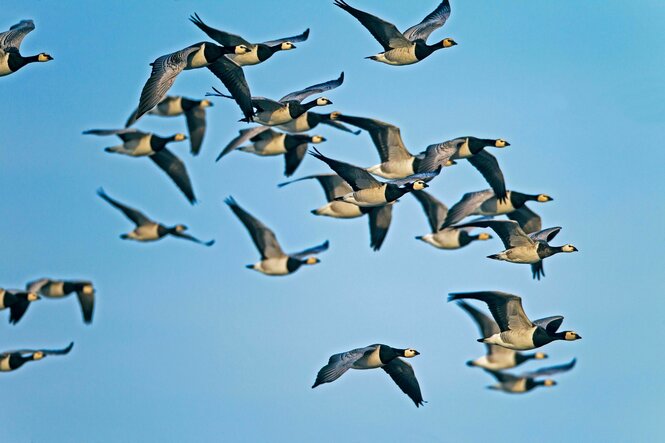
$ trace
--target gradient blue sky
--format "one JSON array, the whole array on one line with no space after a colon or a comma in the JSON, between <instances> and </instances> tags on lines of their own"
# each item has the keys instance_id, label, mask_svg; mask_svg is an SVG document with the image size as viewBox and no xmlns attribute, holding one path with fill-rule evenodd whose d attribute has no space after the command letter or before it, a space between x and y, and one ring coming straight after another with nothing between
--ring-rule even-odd
<instances>
[{"instance_id":1,"label":"gradient blue sky","mask_svg":"<svg viewBox=\"0 0 665 443\"><path fill-rule=\"evenodd\" d=\"M34 18L37 29L24 40L22 53L49 52L55 60L0 79L3 100L0 189L3 206L0 287L16 287L41 276L93 279L98 290L94 325L83 325L76 299L36 302L17 326L2 325L0 349L65 346L72 339L76 344L69 357L51 357L2 376L3 442L229 441L653 441L665 439L662 423L665 389L662 373L664 324L662 219L665 214L662 137L665 119L665 44L662 37L665 9L662 1L452 1L452 18L433 38L453 37L459 44L414 66L395 68L363 60L381 48L358 22L328 1L168 1L134 2L5 0L0 28L4 30L21 19ZM106 154L102 149L116 140L80 135L87 128L120 127L133 109L155 58L206 38L186 17L197 11L207 23L259 42L312 29L309 40L261 65L245 68L253 94L275 97L346 72L346 84L326 95L336 103L326 110L378 118L401 126L406 145L415 152L432 143L466 135L506 138L513 146L496 153L510 189L553 195L554 202L533 207L548 226L564 226L557 242L575 244L582 252L548 259L545 280L532 282L528 267L486 260L485 256L503 249L498 241L477 243L457 252L438 251L413 239L429 230L418 202L407 195L395 208L392 227L380 253L370 251L366 220L317 219L308 212L324 203L317 183L303 183L279 190L284 161L234 153L217 164L213 159L241 127L237 106L219 98L209 113L209 129L199 158L190 157L187 143L171 145L187 164L200 203L193 208L151 162ZM447 292L495 289L521 294L528 315L566 315L564 326L579 331L584 340L547 345L548 365L579 358L575 371L557 377L560 385L518 397L487 391L490 377L463 364L483 352L474 324L455 305L445 303ZM382 371L352 371L333 384L310 389L317 372L331 354L378 342L417 349L423 354L411 360L428 404L417 410ZM259 257L243 227L221 201L229 195L274 229L287 252L331 240L321 264L285 278L271 278L243 269ZM151 245L119 240L131 224L94 194L101 185L114 197L163 222L187 224L194 235L218 240L212 249L170 238ZM366 133L356 137L325 127L316 129L329 140L319 148L329 156L364 166L379 162ZM401 30L421 20L438 2L355 0L349 3L395 22ZM431 193L451 205L465 192L487 188L483 178L463 161L433 182ZM206 69L181 74L170 93L199 98L218 82ZM185 130L184 119L144 118L137 127L166 134ZM329 172L320 162L308 157L296 175Z\"/></svg>"}]
</instances>

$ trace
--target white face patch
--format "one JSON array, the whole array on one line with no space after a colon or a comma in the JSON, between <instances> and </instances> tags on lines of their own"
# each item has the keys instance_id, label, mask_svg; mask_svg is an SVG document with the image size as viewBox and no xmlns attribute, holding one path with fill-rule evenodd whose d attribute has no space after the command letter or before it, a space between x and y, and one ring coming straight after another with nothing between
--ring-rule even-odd
<instances>
[{"instance_id":1,"label":"white face patch","mask_svg":"<svg viewBox=\"0 0 665 443\"><path fill-rule=\"evenodd\" d=\"M421 190L426 188L427 186L425 182L421 180L417 180L419 181L414 182L413 187L414 190Z\"/></svg>"},{"instance_id":2,"label":"white face patch","mask_svg":"<svg viewBox=\"0 0 665 443\"><path fill-rule=\"evenodd\" d=\"M573 245L567 244L562 247L562 251L567 252L576 252L577 250Z\"/></svg>"},{"instance_id":3,"label":"white face patch","mask_svg":"<svg viewBox=\"0 0 665 443\"><path fill-rule=\"evenodd\" d=\"M404 351L404 357L409 358L415 357L415 356L419 354L416 350L410 348Z\"/></svg>"},{"instance_id":4,"label":"white face patch","mask_svg":"<svg viewBox=\"0 0 665 443\"><path fill-rule=\"evenodd\" d=\"M322 142L326 140L321 136L317 135L316 135L312 137L312 143L317 143L317 144Z\"/></svg>"},{"instance_id":5,"label":"white face patch","mask_svg":"<svg viewBox=\"0 0 665 443\"><path fill-rule=\"evenodd\" d=\"M324 97L321 97L316 100L316 104L319 106L325 106L333 103L328 99Z\"/></svg>"},{"instance_id":6,"label":"white face patch","mask_svg":"<svg viewBox=\"0 0 665 443\"><path fill-rule=\"evenodd\" d=\"M235 53L239 55L244 54L251 52L251 51L247 46L243 45L237 45L234 51Z\"/></svg>"},{"instance_id":7,"label":"white face patch","mask_svg":"<svg viewBox=\"0 0 665 443\"><path fill-rule=\"evenodd\" d=\"M288 42L285 42L281 43L280 48L283 50L290 50L295 48L295 47L292 43L287 41Z\"/></svg>"}]
</instances>

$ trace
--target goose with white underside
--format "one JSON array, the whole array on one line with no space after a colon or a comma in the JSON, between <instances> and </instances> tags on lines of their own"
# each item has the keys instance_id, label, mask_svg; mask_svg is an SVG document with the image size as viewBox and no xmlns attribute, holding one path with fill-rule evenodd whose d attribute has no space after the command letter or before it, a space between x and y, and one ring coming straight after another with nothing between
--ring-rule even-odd
<instances>
[{"instance_id":1,"label":"goose with white underside","mask_svg":"<svg viewBox=\"0 0 665 443\"><path fill-rule=\"evenodd\" d=\"M350 116L335 112L330 115L336 121L341 121L360 128L368 132L379 154L381 163L367 168L367 172L388 179L401 179L418 173L431 172L438 170L440 166L429 168L424 167L425 153L414 155L409 152L402 139L400 127L378 120L362 117ZM456 163L452 159L440 162L442 166L449 166ZM450 158L454 153L454 147L450 145L449 150Z\"/></svg>"},{"instance_id":2,"label":"goose with white underside","mask_svg":"<svg viewBox=\"0 0 665 443\"><path fill-rule=\"evenodd\" d=\"M244 54L252 51L247 47L242 45L223 47L210 42L200 42L178 51L159 57L149 65L152 66L151 75L143 87L136 114L128 121L127 127L132 124L156 106L162 101L173 84L176 78L182 71L207 67L216 77L220 79L240 108L244 116L244 121L250 121L253 115L250 90L241 67L226 56L232 54Z\"/></svg>"},{"instance_id":3,"label":"goose with white underside","mask_svg":"<svg viewBox=\"0 0 665 443\"><path fill-rule=\"evenodd\" d=\"M301 90L290 93L286 95L277 101L264 97L251 97L251 105L256 109L256 113L253 117L251 121L267 126L276 126L286 124L296 119L312 108L319 106L327 106L333 102L323 96L306 103L301 103L304 99L314 94L317 94L337 88L344 82L344 73L343 71L337 79L313 85ZM216 92L212 93L206 93L207 96L217 96L227 98L232 98L221 92L215 88L211 88Z\"/></svg>"},{"instance_id":4,"label":"goose with white underside","mask_svg":"<svg viewBox=\"0 0 665 443\"><path fill-rule=\"evenodd\" d=\"M552 246L548 243L560 232L561 227L555 227L542 230L527 235L515 220L481 220L457 226L458 228L473 227L492 228L501 239L506 250L489 256L487 258L519 264L532 264L532 276L539 279L542 271L542 260L558 253L570 253L579 251L576 247L570 244L559 246Z\"/></svg>"},{"instance_id":5,"label":"goose with white underside","mask_svg":"<svg viewBox=\"0 0 665 443\"><path fill-rule=\"evenodd\" d=\"M185 233L187 226L180 224L169 227L152 220L136 209L129 207L109 197L101 187L97 192L98 195L112 206L123 213L125 216L135 224L136 228L127 234L123 234L119 237L124 240L132 240L142 242L147 242L159 240L169 235L207 246L211 246L216 242L212 240L205 242Z\"/></svg>"},{"instance_id":6,"label":"goose with white underside","mask_svg":"<svg viewBox=\"0 0 665 443\"><path fill-rule=\"evenodd\" d=\"M374 178L369 172L362 168L326 157L314 148L309 154L324 162L350 185L353 191L335 199L364 207L375 207L393 203L407 193L424 189L429 186L426 182L437 176L440 171L429 173L416 174L403 179L386 182L381 182Z\"/></svg>"},{"instance_id":7,"label":"goose with white underside","mask_svg":"<svg viewBox=\"0 0 665 443\"><path fill-rule=\"evenodd\" d=\"M69 353L73 347L73 341L68 346L62 349L54 350L40 349L38 350L28 349L0 352L0 372L9 372L18 369L28 362L41 360L49 355L65 355Z\"/></svg>"},{"instance_id":8,"label":"goose with white underside","mask_svg":"<svg viewBox=\"0 0 665 443\"><path fill-rule=\"evenodd\" d=\"M303 265L314 265L320 263L320 260L313 256L325 251L329 248L329 242L327 241L317 246L303 250L297 253L289 254L284 253L273 231L238 205L232 197L228 197L225 202L239 219L243 224L249 233L256 247L261 255L261 260L255 264L247 265L245 267L270 276L281 276L291 274L295 272Z\"/></svg>"},{"instance_id":9,"label":"goose with white underside","mask_svg":"<svg viewBox=\"0 0 665 443\"><path fill-rule=\"evenodd\" d=\"M122 154L133 157L147 157L166 173L185 196L191 204L195 204L196 200L190 179L183 161L166 148L166 144L173 141L181 141L187 138L184 134L176 134L167 138L163 138L150 133L145 133L132 128L114 130L97 129L84 131L83 134L89 134L101 136L116 135L123 141L122 145L104 148L106 152Z\"/></svg>"},{"instance_id":10,"label":"goose with white underside","mask_svg":"<svg viewBox=\"0 0 665 443\"><path fill-rule=\"evenodd\" d=\"M23 316L31 303L40 299L39 295L32 291L13 290L0 288L0 310L9 309L10 311L9 324L16 324Z\"/></svg>"},{"instance_id":11,"label":"goose with white underside","mask_svg":"<svg viewBox=\"0 0 665 443\"><path fill-rule=\"evenodd\" d=\"M539 352L528 354L521 353L504 347L491 344L485 344L487 351L485 355L473 360L467 362L468 366L481 368L495 371L509 369L518 366L527 361L534 359L544 359L548 357L545 353ZM500 332L499 327L495 321L475 308L461 300L456 304L466 312L473 319L484 338L490 337Z\"/></svg>"},{"instance_id":12,"label":"goose with white underside","mask_svg":"<svg viewBox=\"0 0 665 443\"><path fill-rule=\"evenodd\" d=\"M53 60L53 57L46 53L42 53L32 56L24 56L20 54L20 46L26 35L36 28L32 20L23 20L18 23L10 27L8 31L0 33L0 76L6 76L14 73L29 64L37 62L47 62Z\"/></svg>"},{"instance_id":13,"label":"goose with white underside","mask_svg":"<svg viewBox=\"0 0 665 443\"><path fill-rule=\"evenodd\" d=\"M368 13L352 7L343 0L335 0L334 4L354 16L372 35L384 47L384 52L366 58L391 65L407 65L416 63L426 58L439 49L447 48L458 45L452 38L445 38L436 44L430 45L426 41L432 32L444 25L450 15L451 10L449 0L444 0L418 24L411 27L403 33L398 30L395 25Z\"/></svg>"},{"instance_id":14,"label":"goose with white underside","mask_svg":"<svg viewBox=\"0 0 665 443\"><path fill-rule=\"evenodd\" d=\"M62 280L46 278L42 278L26 284L26 289L31 292L36 293L48 298L62 298L74 293L76 293L85 323L89 325L92 321L94 307L95 291L92 282L87 280Z\"/></svg>"},{"instance_id":15,"label":"goose with white underside","mask_svg":"<svg viewBox=\"0 0 665 443\"><path fill-rule=\"evenodd\" d=\"M377 252L381 247L384 241L391 223L393 205L389 204L377 207L363 207L336 199L354 191L350 185L337 174L319 174L317 175L311 175L287 182L281 183L277 186L282 187L295 182L312 179L316 179L323 188L327 202L327 204L310 212L315 215L343 219L351 219L360 217L364 215L368 215L370 234L370 247Z\"/></svg>"},{"instance_id":16,"label":"goose with white underside","mask_svg":"<svg viewBox=\"0 0 665 443\"><path fill-rule=\"evenodd\" d=\"M542 230L542 220L540 216L525 205L507 214L507 217L517 222L522 230L528 235L535 233ZM543 261L542 260L531 265L532 273L533 278L539 280L545 276Z\"/></svg>"},{"instance_id":17,"label":"goose with white underside","mask_svg":"<svg viewBox=\"0 0 665 443\"><path fill-rule=\"evenodd\" d=\"M285 163L285 170L284 175L288 177L292 175L301 163L305 156L309 144L318 144L326 141L325 138L319 135L310 136L305 134L288 134L276 131L267 126L260 126L249 129L240 130L240 134L229 143L216 158L217 162L224 156L236 149L245 152L251 153L260 156L269 156L284 155ZM244 146L245 142L251 142Z\"/></svg>"},{"instance_id":18,"label":"goose with white underside","mask_svg":"<svg viewBox=\"0 0 665 443\"><path fill-rule=\"evenodd\" d=\"M420 203L428 219L431 230L431 233L421 236L415 238L440 249L452 250L461 248L469 244L474 241L483 241L493 238L488 233L482 233L475 235L471 234L472 228L464 228L460 229L452 228L439 229L445 219L448 209L444 204L425 191L415 191L412 194Z\"/></svg>"},{"instance_id":19,"label":"goose with white underside","mask_svg":"<svg viewBox=\"0 0 665 443\"><path fill-rule=\"evenodd\" d=\"M551 387L557 385L556 381L551 379L541 380L536 380L536 378L557 374L569 371L576 365L576 358L567 363L560 365L542 368L537 370L515 375L497 371L485 370L496 379L498 383L494 385L488 386L488 389L497 390L508 393L515 394L525 393L539 386Z\"/></svg>"},{"instance_id":20,"label":"goose with white underside","mask_svg":"<svg viewBox=\"0 0 665 443\"><path fill-rule=\"evenodd\" d=\"M333 127L342 131L358 135L362 131L358 130L354 131L343 124L334 120L334 116L339 113L333 112L328 114L316 113L312 111L308 111L296 118L282 125L278 125L278 128L291 133L299 133L306 132L316 127L320 124L324 124Z\"/></svg>"},{"instance_id":21,"label":"goose with white underside","mask_svg":"<svg viewBox=\"0 0 665 443\"><path fill-rule=\"evenodd\" d=\"M473 215L492 216L505 214L509 214L523 207L529 201L535 201L541 203L552 201L553 198L545 194L530 195L514 191L506 191L506 199L502 200L498 198L492 189L485 190L474 192L464 194L461 200L451 207L445 220L441 227L444 228L451 226L459 222L468 216Z\"/></svg>"},{"instance_id":22,"label":"goose with white underside","mask_svg":"<svg viewBox=\"0 0 665 443\"><path fill-rule=\"evenodd\" d=\"M425 403L422 396L419 384L412 366L401 358L412 358L421 354L414 349L409 348L405 349L393 348L384 344L374 344L366 347L354 349L350 351L332 355L326 365L319 370L316 380L311 388L315 388L321 384L333 382L343 375L348 369L360 369L358 370L381 368L389 375L398 386L414 403L418 407Z\"/></svg>"},{"instance_id":23,"label":"goose with white underside","mask_svg":"<svg viewBox=\"0 0 665 443\"><path fill-rule=\"evenodd\" d=\"M456 293L449 294L448 301L468 299L478 300L486 303L495 321L499 327L500 331L488 337L480 338L477 342L496 345L515 350L529 350L541 347L556 340L573 341L581 339L580 335L573 331L556 332L564 320L564 316L552 316L533 321L528 318L523 310L521 297L498 291L480 291L478 292Z\"/></svg>"},{"instance_id":24,"label":"goose with white underside","mask_svg":"<svg viewBox=\"0 0 665 443\"><path fill-rule=\"evenodd\" d=\"M179 96L167 96L151 110L146 114L167 117L185 115L191 147L190 151L194 156L199 154L205 133L206 127L206 108L213 106L213 103L209 99L197 100ZM136 110L131 115L125 125L127 128L135 122Z\"/></svg>"},{"instance_id":25,"label":"goose with white underside","mask_svg":"<svg viewBox=\"0 0 665 443\"><path fill-rule=\"evenodd\" d=\"M308 27L302 34L278 39L262 43L251 43L240 36L207 26L196 13L189 19L193 23L207 35L218 43L224 46L232 46L243 45L250 49L250 52L243 54L237 54L229 55L229 58L240 66L255 65L263 62L269 59L277 52L295 49L296 47L293 43L307 41L310 31Z\"/></svg>"}]
</instances>

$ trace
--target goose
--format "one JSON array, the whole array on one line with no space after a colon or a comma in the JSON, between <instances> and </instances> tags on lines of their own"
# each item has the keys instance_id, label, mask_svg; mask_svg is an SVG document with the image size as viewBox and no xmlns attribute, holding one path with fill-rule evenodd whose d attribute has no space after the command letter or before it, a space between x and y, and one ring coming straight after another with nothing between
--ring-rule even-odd
<instances>
[{"instance_id":1,"label":"goose","mask_svg":"<svg viewBox=\"0 0 665 443\"><path fill-rule=\"evenodd\" d=\"M324 97L320 97L307 103L302 103L303 100L311 95L320 93L337 88L343 83L344 79L344 72L336 79L310 86L302 90L293 92L276 101L263 97L251 97L252 106L257 110L251 121L267 126L274 126L283 125L290 122L316 106L324 106L332 104L332 101ZM227 98L232 98L222 93L215 88L211 88L216 92L205 94L208 96L217 96Z\"/></svg>"},{"instance_id":2,"label":"goose","mask_svg":"<svg viewBox=\"0 0 665 443\"><path fill-rule=\"evenodd\" d=\"M34 291L9 290L0 288L0 310L10 308L9 324L16 324L22 318L30 304L31 303L40 299L40 298Z\"/></svg>"},{"instance_id":3,"label":"goose","mask_svg":"<svg viewBox=\"0 0 665 443\"><path fill-rule=\"evenodd\" d=\"M377 180L367 171L359 167L332 159L323 155L315 148L309 153L316 158L324 162L350 185L353 191L335 199L364 207L375 207L393 203L402 196L409 192L421 190L429 186L426 181L434 178L438 172L416 174L404 179L387 182L381 182Z\"/></svg>"},{"instance_id":4,"label":"goose","mask_svg":"<svg viewBox=\"0 0 665 443\"><path fill-rule=\"evenodd\" d=\"M354 349L347 352L332 355L329 359L328 364L321 368L318 373L313 388L325 383L329 383L335 381L349 369L367 369L382 368L393 380L397 385L418 407L424 404L419 384L412 366L401 358L412 358L421 354L413 348L401 349L382 344L374 344L366 347Z\"/></svg>"},{"instance_id":5,"label":"goose","mask_svg":"<svg viewBox=\"0 0 665 443\"><path fill-rule=\"evenodd\" d=\"M240 134L230 142L218 156L215 161L219 161L224 156L236 149L246 152L261 156L269 156L284 155L285 161L285 176L291 176L301 163L304 158L309 143L316 144L326 142L325 138L319 135L310 136L305 134L287 134L274 130L267 126L260 126L250 129L240 130ZM250 142L247 146L242 146L245 142Z\"/></svg>"},{"instance_id":6,"label":"goose","mask_svg":"<svg viewBox=\"0 0 665 443\"><path fill-rule=\"evenodd\" d=\"M508 218L517 222L523 231L528 235L529 235L542 230L542 221L541 217L525 205L507 214ZM541 260L531 265L533 278L539 280L545 276L543 261Z\"/></svg>"},{"instance_id":7,"label":"goose","mask_svg":"<svg viewBox=\"0 0 665 443\"><path fill-rule=\"evenodd\" d=\"M136 113L134 119L130 118L128 126L132 124L156 106L162 101L173 84L177 76L184 70L206 67L217 77L221 80L243 112L245 121L250 121L253 114L251 99L251 94L241 67L225 56L229 54L244 54L250 52L249 48L243 45L224 47L208 42L200 42L178 51L158 57L151 65L152 69L151 74L143 88Z\"/></svg>"},{"instance_id":8,"label":"goose","mask_svg":"<svg viewBox=\"0 0 665 443\"><path fill-rule=\"evenodd\" d=\"M515 220L484 220L457 226L458 228L471 227L488 227L494 230L501 239L506 249L499 253L488 256L487 258L521 264L531 264L533 279L539 278L542 271L542 260L558 253L570 253L579 251L576 247L570 244L559 246L550 246L549 242L560 232L561 227L555 227L542 230L527 235Z\"/></svg>"},{"instance_id":9,"label":"goose","mask_svg":"<svg viewBox=\"0 0 665 443\"><path fill-rule=\"evenodd\" d=\"M460 229L450 228L439 229L445 219L448 209L444 204L425 191L415 191L412 194L420 203L428 219L431 230L430 234L415 237L415 238L440 249L446 249L450 250L462 248L474 241L483 241L492 238L488 233L482 233L475 235L471 234L472 228L464 228Z\"/></svg>"},{"instance_id":10,"label":"goose","mask_svg":"<svg viewBox=\"0 0 665 443\"><path fill-rule=\"evenodd\" d=\"M448 301L468 299L480 300L487 304L492 315L499 327L500 331L488 337L478 339L478 342L496 345L515 350L529 350L541 347L555 340L575 341L583 338L574 331L556 332L565 318L561 316L554 316L541 319L531 322L523 310L521 297L504 292L494 291L481 291L479 292L457 293L450 293Z\"/></svg>"},{"instance_id":11,"label":"goose","mask_svg":"<svg viewBox=\"0 0 665 443\"><path fill-rule=\"evenodd\" d=\"M89 134L102 136L109 135L116 135L123 141L123 145L105 148L106 152L122 154L135 157L146 156L167 174L185 196L191 204L195 204L196 200L190 179L184 163L164 146L171 141L181 141L187 138L184 134L176 134L167 138L162 138L150 133L145 133L132 128L124 129L96 129L84 131L83 134Z\"/></svg>"},{"instance_id":12,"label":"goose","mask_svg":"<svg viewBox=\"0 0 665 443\"><path fill-rule=\"evenodd\" d=\"M207 246L212 246L216 241L212 240L205 242L185 233L187 226L180 224L170 227L168 227L152 220L136 209L129 207L113 199L106 194L101 187L97 192L98 195L112 206L120 211L130 220L136 225L135 229L126 234L123 234L119 237L124 240L132 240L142 242L147 242L159 240L168 235L190 241Z\"/></svg>"},{"instance_id":13,"label":"goose","mask_svg":"<svg viewBox=\"0 0 665 443\"><path fill-rule=\"evenodd\" d=\"M351 219L360 217L366 214L368 215L370 232L370 246L374 251L378 251L381 247L384 241L391 223L393 205L387 205L376 207L361 207L357 205L336 199L354 191L338 174L319 174L304 177L294 180L278 184L278 188L289 184L305 180L316 179L322 187L326 196L327 204L310 212L315 215L343 219Z\"/></svg>"},{"instance_id":14,"label":"goose","mask_svg":"<svg viewBox=\"0 0 665 443\"><path fill-rule=\"evenodd\" d=\"M57 350L45 350L47 349L31 350L26 349L22 350L8 351L0 353L0 371L7 372L18 369L27 362L40 360L49 355L65 355L69 353L73 346L73 341L65 348Z\"/></svg>"},{"instance_id":15,"label":"goose","mask_svg":"<svg viewBox=\"0 0 665 443\"><path fill-rule=\"evenodd\" d=\"M511 145L503 139L485 139L467 136L458 138L436 145L432 145L428 147L424 157L422 168L426 170L431 170L436 168L440 164L444 164L451 160L466 159L480 172L489 184L500 201L505 201L506 197L505 179L501 170L495 157L483 148L490 147L503 148ZM454 148L454 154L450 155L450 147Z\"/></svg>"},{"instance_id":16,"label":"goose","mask_svg":"<svg viewBox=\"0 0 665 443\"><path fill-rule=\"evenodd\" d=\"M185 115L189 136L191 148L191 152L194 156L199 154L205 133L206 127L206 108L213 106L213 103L209 99L197 100L179 96L167 96L151 110L147 114L167 117ZM131 126L135 120L135 117L138 110L135 110L126 123L126 127Z\"/></svg>"},{"instance_id":17,"label":"goose","mask_svg":"<svg viewBox=\"0 0 665 443\"><path fill-rule=\"evenodd\" d=\"M516 375L490 370L485 370L496 379L498 383L487 388L502 391L508 393L525 393L539 386L551 387L557 384L554 380L550 379L539 381L534 379L541 377L553 375L571 370L576 365L576 358L567 363L560 365L548 367Z\"/></svg>"},{"instance_id":18,"label":"goose","mask_svg":"<svg viewBox=\"0 0 665 443\"><path fill-rule=\"evenodd\" d=\"M417 173L436 171L440 165L430 168L423 167L425 163L424 153L415 156L407 150L402 139L400 128L391 124L378 120L368 118L344 115L338 112L331 113L331 118L336 121L341 121L365 130L369 133L381 159L380 164L367 168L369 173L388 179L401 179ZM451 160L440 162L444 166L449 166L456 163ZM449 146L449 158L454 154L454 146Z\"/></svg>"},{"instance_id":19,"label":"goose","mask_svg":"<svg viewBox=\"0 0 665 443\"><path fill-rule=\"evenodd\" d=\"M95 290L91 281L83 280L61 280L46 278L42 278L26 284L26 289L31 292L36 293L49 298L61 298L76 292L85 324L91 324L93 315Z\"/></svg>"},{"instance_id":20,"label":"goose","mask_svg":"<svg viewBox=\"0 0 665 443\"><path fill-rule=\"evenodd\" d=\"M0 76L6 76L14 73L30 63L39 62L47 62L53 60L53 57L45 53L41 53L37 55L24 57L20 53L20 46L26 35L36 28L32 20L23 20L18 23L10 27L8 31L0 33Z\"/></svg>"},{"instance_id":21,"label":"goose","mask_svg":"<svg viewBox=\"0 0 665 443\"><path fill-rule=\"evenodd\" d=\"M343 124L334 120L335 112L327 114L316 113L312 111L308 111L296 118L282 125L278 125L278 128L293 133L300 133L309 131L321 124L325 124L346 132L356 135L360 134L360 130L354 131Z\"/></svg>"},{"instance_id":22,"label":"goose","mask_svg":"<svg viewBox=\"0 0 665 443\"><path fill-rule=\"evenodd\" d=\"M310 31L308 27L302 34L294 36L282 38L262 43L250 43L240 36L228 33L211 27L205 24L196 13L189 19L209 37L224 46L243 45L250 49L250 52L243 54L234 54L229 56L230 59L240 66L255 65L263 62L267 60L277 52L295 49L296 47L293 43L307 41Z\"/></svg>"},{"instance_id":23,"label":"goose","mask_svg":"<svg viewBox=\"0 0 665 443\"><path fill-rule=\"evenodd\" d=\"M320 260L312 256L327 250L330 242L326 241L320 245L292 254L285 254L281 248L273 231L268 228L267 226L240 207L232 197L228 197L225 202L240 220L248 231L256 247L261 255L261 260L254 264L246 265L246 268L271 276L281 276L291 274L295 272L303 265L313 265L318 264Z\"/></svg>"},{"instance_id":24,"label":"goose","mask_svg":"<svg viewBox=\"0 0 665 443\"><path fill-rule=\"evenodd\" d=\"M443 1L418 24L411 27L401 34L394 24L385 21L380 18L350 6L343 0L335 0L334 4L354 16L372 35L384 47L384 52L365 58L386 64L399 66L414 64L426 58L438 49L447 48L458 45L452 38L446 38L433 45L428 45L426 41L433 31L443 26L450 15L450 5L448 0Z\"/></svg>"},{"instance_id":25,"label":"goose","mask_svg":"<svg viewBox=\"0 0 665 443\"><path fill-rule=\"evenodd\" d=\"M493 216L494 215L509 214L518 209L522 208L527 201L535 201L541 203L552 201L553 198L545 194L538 194L534 195L521 193L516 191L506 191L506 199L502 200L497 197L492 189L485 190L474 192L464 194L459 202L452 206L441 228L445 228L454 225L468 216L473 215Z\"/></svg>"},{"instance_id":26,"label":"goose","mask_svg":"<svg viewBox=\"0 0 665 443\"><path fill-rule=\"evenodd\" d=\"M494 371L509 369L520 365L523 363L532 359L544 359L548 357L545 353L539 352L528 354L521 353L504 347L490 344L486 344L487 351L486 355L467 362L467 366L478 367ZM501 332L495 321L470 305L461 300L456 304L471 316L478 327L483 337L490 337Z\"/></svg>"}]
</instances>

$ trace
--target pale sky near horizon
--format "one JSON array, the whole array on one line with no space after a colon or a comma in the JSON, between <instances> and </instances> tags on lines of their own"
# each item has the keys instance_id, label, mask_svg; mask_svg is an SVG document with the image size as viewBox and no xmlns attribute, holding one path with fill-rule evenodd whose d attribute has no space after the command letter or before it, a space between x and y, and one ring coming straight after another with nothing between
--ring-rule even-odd
<instances>
[{"instance_id":1,"label":"pale sky near horizon","mask_svg":"<svg viewBox=\"0 0 665 443\"><path fill-rule=\"evenodd\" d=\"M222 441L226 442L487 441L659 441L665 438L660 420L665 403L661 336L665 333L662 220L665 215L662 136L665 125L665 44L662 39L665 5L660 1L453 1L451 18L431 39L453 38L459 43L414 66L392 67L362 59L380 51L380 46L353 17L333 5L333 1L156 1L134 2L8 0L3 3L0 31L28 17L37 25L20 47L24 56L46 51L56 59L0 79L4 108L0 184L3 206L0 287L13 288L43 276L93 279L98 293L93 326L84 326L75 297L35 302L17 326L6 324L7 311L0 311L0 351L30 347L57 348L76 342L69 356L53 356L0 376L4 406L1 442ZM543 281L532 281L529 268L484 258L503 249L499 240L475 243L459 251L439 251L413 238L430 230L419 204L407 195L394 207L392 227L380 252L370 250L367 219L339 220L312 216L309 211L325 203L317 182L304 182L280 189L284 160L234 152L215 164L219 151L243 128L238 107L229 100L217 99L208 113L209 128L199 158L190 156L188 142L170 145L187 165L200 203L193 207L149 160L114 156L102 151L117 140L81 135L85 129L121 127L136 104L154 58L208 38L187 20L196 11L207 24L258 42L312 30L309 40L245 72L253 94L275 98L346 72L345 84L326 94L335 104L321 110L377 118L399 126L408 149L417 153L429 144L467 135L507 139L512 146L495 151L510 190L553 195L552 203L529 205L543 217L544 226L563 226L554 244L573 243L581 252L548 258ZM449 291L503 290L522 296L528 316L565 315L563 328L577 330L584 339L544 346L549 359L520 366L513 373L578 360L575 370L555 377L559 385L515 397L484 389L495 381L463 363L482 354L478 332L468 316L446 298ZM417 409L382 370L350 371L336 382L311 389L317 372L332 354L379 342L421 351L412 363L427 404ZM297 251L330 239L330 250L320 255L321 263L286 277L270 278L243 268L259 258L246 230L222 201L228 195L274 230L285 251ZM211 249L170 238L149 245L119 240L133 225L94 193L101 185L111 196L167 224L185 223L195 237L217 240ZM331 157L367 167L380 161L367 133L354 136L322 125L314 130L329 140L316 148ZM438 1L348 0L351 5L383 17L404 31L434 9ZM464 160L432 182L431 193L450 206L466 192L488 188L480 174ZM199 98L221 83L203 68L180 75L169 93ZM186 131L184 119L147 116L136 127L165 135ZM330 172L323 163L307 157L293 177Z\"/></svg>"}]
</instances>

